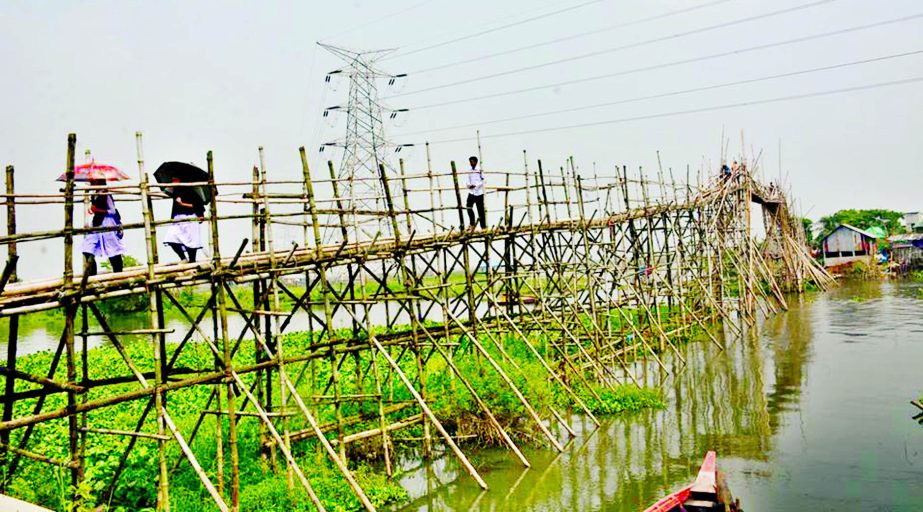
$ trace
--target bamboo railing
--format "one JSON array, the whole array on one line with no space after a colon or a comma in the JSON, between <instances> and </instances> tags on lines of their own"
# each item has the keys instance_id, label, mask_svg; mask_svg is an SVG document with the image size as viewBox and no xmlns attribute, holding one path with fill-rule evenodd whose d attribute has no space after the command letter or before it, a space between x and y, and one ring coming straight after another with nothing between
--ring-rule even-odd
<instances>
[{"instance_id":1,"label":"bamboo railing","mask_svg":"<svg viewBox=\"0 0 923 512\"><path fill-rule=\"evenodd\" d=\"M360 198L328 161L328 178L317 178L300 148L301 179L271 181L262 147L250 181L221 181L210 151L206 159L212 200L203 221L209 229L208 257L193 263L171 262L159 251L157 232L174 221L156 218L157 205L169 200L163 186L149 181L140 134L136 136L139 183L106 187L119 204L140 205L140 222L125 222L125 238L143 235L146 260L139 266L93 276L74 271L74 237L108 229L75 227L74 209L94 187L77 187L73 175L76 136L68 137L66 184L59 194L16 194L13 166L6 168L6 234L0 237L8 258L0 283L0 317L9 317L0 441L5 488L32 463L66 467L74 490L86 476L88 447L98 435L125 438L119 461L99 499L106 502L117 490L126 462L138 443L156 443L156 509L169 509L171 474L188 463L219 510L240 510L240 458L256 456L238 446L241 425L258 422L260 455L320 510L324 508L293 448L299 443L314 442L366 510L375 510L350 468L348 446L375 438L388 475L396 471L395 443L421 443L428 458L442 445L480 487L488 487L466 454L464 437L445 424L426 394L430 363L440 361L461 392L471 396L492 431L517 463L529 468L529 460L458 362L467 356L510 389L543 442L559 452L575 431L564 411L534 406L516 383L520 370L508 351L521 348L540 365L548 382L594 425L600 424L578 391L645 381L633 372L633 358L652 359L665 370L664 354L683 360L676 341L694 329L721 348L717 328L737 337L787 306L785 292L803 290L808 282L825 289L833 279L811 259L784 197L762 204L767 235L761 246L751 238L753 197L765 198L765 189L746 168L729 177L709 176L673 180L673 170L658 167L656 180L617 166L610 175L581 173L572 157L554 172L524 154L522 171L485 169L490 184L487 201L488 229L467 230L461 174L454 162L436 172L427 146L425 172L409 171L403 159L395 169L381 165L378 176L354 177L375 184L380 193ZM20 316L61 309L65 319L59 345L44 376L18 370ZM17 263L24 244L62 243L64 267L60 274L18 281ZM100 301L140 294L147 294L148 328L120 331L111 328ZM17 231L17 205L64 205L64 228L30 232ZM32 439L35 426L61 419L68 421L67 461L42 455L50 449ZM121 355L123 377L92 379L94 339L105 339ZM192 422L177 423L171 393L204 388L211 397ZM145 404L133 431L117 428L100 411L134 400ZM154 367L145 370L131 359L128 337L146 337ZM186 368L177 363L189 350L204 350L213 357L209 366ZM195 449L210 424L215 459L204 466ZM302 351L290 351L283 338L293 331L307 331L312 342ZM202 290L209 298L199 310L177 298L182 290ZM164 313L166 306L178 312L184 328L168 328ZM399 439L401 430L422 424L423 437ZM289 247L280 243L279 233L291 227L299 231ZM46 408L47 397L66 395L66 407ZM16 404L31 404L28 414L17 413ZM356 375L342 375L347 360Z\"/></svg>"}]
</instances>

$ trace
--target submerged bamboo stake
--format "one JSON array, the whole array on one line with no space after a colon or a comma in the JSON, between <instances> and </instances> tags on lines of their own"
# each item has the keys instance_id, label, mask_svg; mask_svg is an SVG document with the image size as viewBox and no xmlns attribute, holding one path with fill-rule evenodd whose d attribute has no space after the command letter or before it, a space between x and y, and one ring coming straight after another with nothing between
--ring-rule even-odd
<instances>
[{"instance_id":1,"label":"submerged bamboo stake","mask_svg":"<svg viewBox=\"0 0 923 512\"><path fill-rule=\"evenodd\" d=\"M222 353L220 354L222 367L226 375L226 399L228 418L228 448L230 452L231 464L231 510L235 512L240 509L240 501L239 497L240 483L236 409L236 393L231 378L233 371L233 361L228 333L228 319L225 292L222 280L213 279L212 284L216 301L217 312ZM214 165L211 150L207 154L207 169L210 186L211 201L209 214L209 220L211 228L212 264L216 272L220 272L222 268L222 263L218 231L217 188L215 184L215 176ZM216 389L216 397L220 402L220 392ZM220 417L215 418L218 425L223 421ZM217 429L220 436L222 429ZM262 151L260 155L262 161Z\"/></svg>"},{"instance_id":2,"label":"submerged bamboo stake","mask_svg":"<svg viewBox=\"0 0 923 512\"><path fill-rule=\"evenodd\" d=\"M455 443L426 403L413 386L399 366L391 357L388 352L380 343L373 334L369 333L369 337L372 343L378 351L385 359L420 406L424 413L430 420L454 453L470 476L476 481L481 488L486 490L488 487L477 471L464 454Z\"/></svg>"}]
</instances>

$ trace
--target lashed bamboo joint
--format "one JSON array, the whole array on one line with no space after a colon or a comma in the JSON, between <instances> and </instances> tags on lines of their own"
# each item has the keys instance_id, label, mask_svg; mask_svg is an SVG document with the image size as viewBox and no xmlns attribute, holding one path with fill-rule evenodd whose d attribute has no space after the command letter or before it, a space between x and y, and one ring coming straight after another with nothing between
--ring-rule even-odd
<instances>
[{"instance_id":1,"label":"lashed bamboo joint","mask_svg":"<svg viewBox=\"0 0 923 512\"><path fill-rule=\"evenodd\" d=\"M745 167L733 175L676 182L660 168L657 181L618 167L611 176L581 176L572 157L558 173L548 172L540 160L531 172L525 152L523 171L487 172L496 186L487 199L493 225L481 231L467 231L458 170L434 172L427 152L427 172L390 175L380 166L378 209L355 208L355 197L341 197L332 162L328 164L329 180L314 177L301 148L302 181L269 181L262 148L250 182L219 182L210 151L207 158L212 203L205 218L211 233L208 261L175 264L161 262L155 228L171 222L154 218L154 203L166 198L148 178L138 135L139 184L109 187L116 198L140 202L141 221L123 225L128 234L143 232L146 252L143 266L91 277L73 270L74 236L101 229L75 227L74 207L81 199L74 181L75 135L68 138L66 183L62 194L16 195L12 165L6 171L7 234L0 239L9 256L0 284L0 316L10 318L0 438L5 489L31 464L48 464L68 470L75 505L88 467L88 448L98 436L121 436L125 441L99 502L113 497L130 455L144 442L153 445L149 462L157 466L157 510L169 509L171 474L188 463L219 510L240 510L240 459L261 456L321 510L325 507L299 460L298 443L315 443L367 511L376 509L350 468L348 445L372 441L389 476L395 469L394 444L421 441L427 458L441 444L482 488L488 487L458 441L473 438L442 418L427 393L434 366L475 403L491 434L526 468L530 463L482 390L471 384L471 361L511 390L536 435L555 450L564 450L563 437L576 435L564 411L535 406L518 383L523 370L511 352L527 354L573 411L600 424L586 401L602 388L624 382L643 384L633 370L633 358L651 358L665 369L664 354L683 360L676 341L693 330L720 347L726 334L742 335L758 318L787 308L785 292L801 292L809 282L822 289L833 281L808 255L802 234L783 197L770 194ZM41 376L17 369L20 315L62 309L65 321L56 353ZM61 277L17 282L18 244L62 239L65 265ZM64 203L64 229L29 233L16 231L16 205L25 202ZM128 296L146 296L148 327L113 330L101 301ZM117 377L99 377L90 340L102 338L117 351L121 366ZM32 434L40 424L67 421L67 447L47 446ZM230 240L236 252L221 253L220 227L250 221L249 239ZM105 412L125 403L137 403L134 431L122 428ZM180 398L204 392L208 398L192 418L175 419ZM761 206L767 235L761 243L751 237L751 208ZM277 234L287 226L300 228L300 239L284 248ZM180 293L207 290L203 304L189 304ZM242 429L257 429L256 443L241 446ZM166 325L165 308L174 310L184 326ZM150 339L141 349L127 341L130 336ZM210 460L202 461L202 442L211 443ZM286 337L295 331L308 341L293 343ZM420 434L398 437L407 428L421 428ZM138 361L140 353L150 354L153 365ZM218 205L234 212L219 216Z\"/></svg>"}]
</instances>

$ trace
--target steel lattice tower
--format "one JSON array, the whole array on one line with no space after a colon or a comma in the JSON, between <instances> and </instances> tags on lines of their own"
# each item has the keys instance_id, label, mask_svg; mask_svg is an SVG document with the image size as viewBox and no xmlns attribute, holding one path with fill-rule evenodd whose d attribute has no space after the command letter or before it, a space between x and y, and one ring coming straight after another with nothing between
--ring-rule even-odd
<instances>
[{"instance_id":1,"label":"steel lattice tower","mask_svg":"<svg viewBox=\"0 0 923 512\"><path fill-rule=\"evenodd\" d=\"M329 106L324 113L325 117L331 111L346 111L346 132L344 138L323 145L343 148L342 158L336 173L339 197L343 199L343 208L347 210L346 223L353 228L355 239L372 238L378 232L385 236L391 235L391 226L379 215L362 214L371 211L381 212L386 211L384 184L380 176L379 165L384 166L393 199L399 197L398 174L390 164L387 154L402 146L389 143L385 137L383 114L396 112L383 106L378 97L378 82L383 79L391 81L402 76L383 72L376 68L376 62L395 50L356 51L317 43L343 60L345 67L328 73L327 80L334 74L341 74L349 79L348 99L346 105Z\"/></svg>"}]
</instances>

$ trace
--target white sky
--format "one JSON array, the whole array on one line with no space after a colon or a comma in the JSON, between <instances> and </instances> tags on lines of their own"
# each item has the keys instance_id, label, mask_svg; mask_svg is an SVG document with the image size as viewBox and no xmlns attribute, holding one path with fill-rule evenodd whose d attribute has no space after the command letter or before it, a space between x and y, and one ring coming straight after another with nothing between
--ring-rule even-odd
<instances>
[{"instance_id":1,"label":"white sky","mask_svg":"<svg viewBox=\"0 0 923 512\"><path fill-rule=\"evenodd\" d=\"M467 142L433 143L433 160L439 169L475 153L474 128L435 131L448 126L481 122L485 168L521 169L522 149L556 167L572 154L581 170L623 164L655 169L658 149L666 167L681 169L718 161L722 129L727 133L734 156L740 152L740 130L744 131L748 151L762 152L765 172L778 173L778 141L783 144L783 172L807 216L815 219L841 208L923 209L922 82L773 103L491 139L497 134L668 113L923 77L923 54L783 78L506 123L487 123L496 119L607 102L923 50L923 17L803 42L509 96L414 111L419 106L662 64L921 14L923 3L911 0L793 0L759 1L601 0L569 11L455 43L382 61L384 71L412 74L393 88L380 84L384 97L549 62L799 6L814 5L786 13L587 58L388 100L388 107L412 109L385 128L394 142L413 143L470 137ZM119 1L30 2L5 0L0 7L0 58L4 71L0 86L0 164L17 166L17 192L47 193L58 189L53 180L64 168L67 132L77 132L79 152L90 147L98 160L114 164L136 176L134 131L143 130L149 171L165 159L203 163L206 150L213 150L220 180L246 179L257 160L257 146L265 146L271 179L297 179L301 173L297 147L306 145L314 170L340 155L316 152L320 143L343 136L343 119L321 119L324 107L345 102L346 84L333 89L324 83L325 73L340 66L336 58L316 46L318 39L357 49L398 48L398 54L582 3L587 0L485 1L414 0L333 2ZM415 71L659 15L708 2L708 7L542 47L426 73ZM48 214L20 213L20 231L59 228L63 216L55 209ZM425 166L422 149L402 154L413 171ZM52 261L56 245L39 251Z\"/></svg>"}]
</instances>

